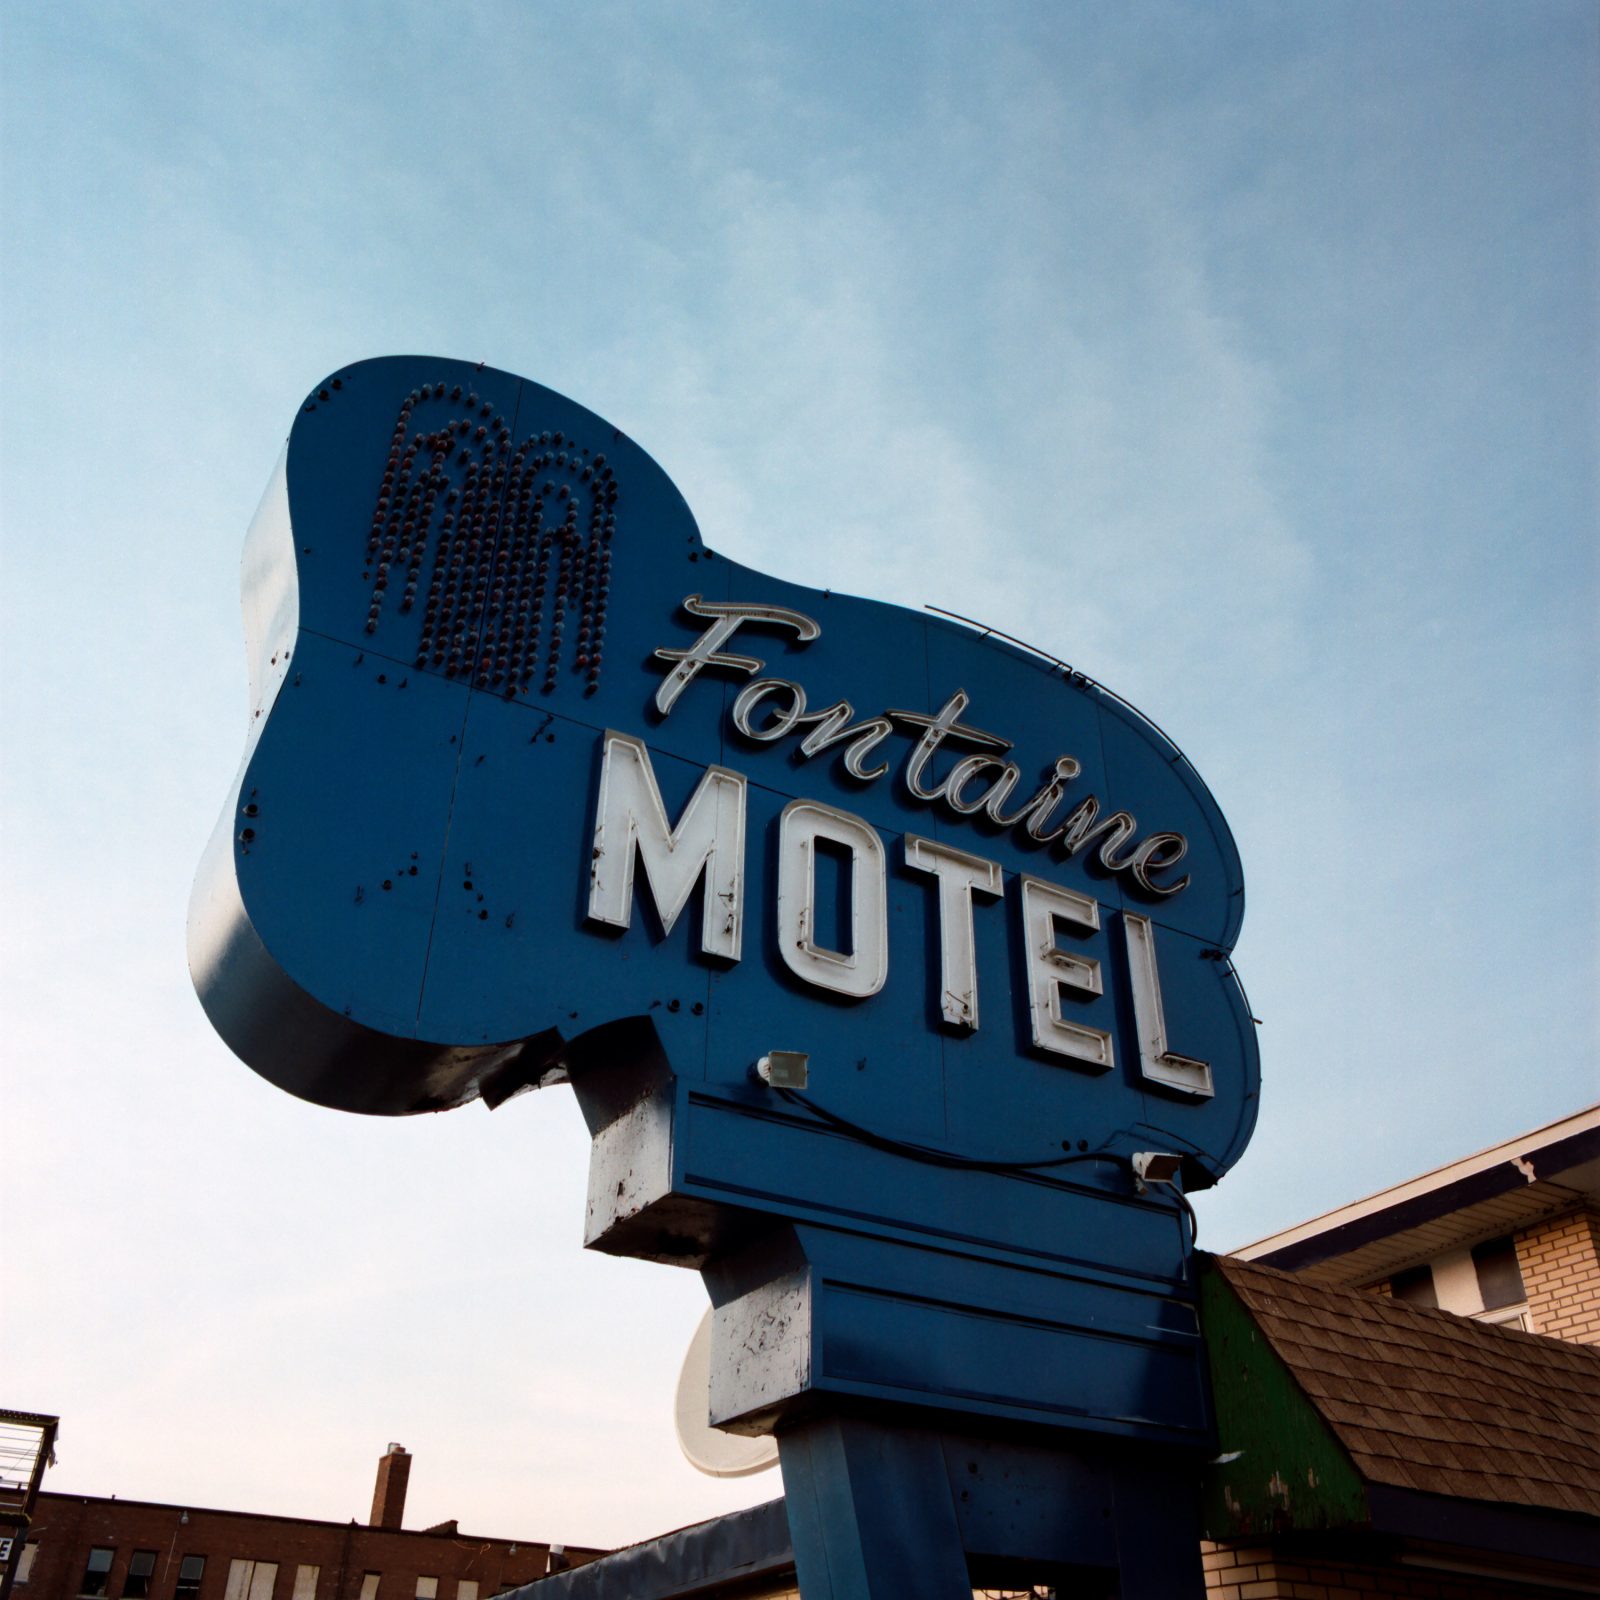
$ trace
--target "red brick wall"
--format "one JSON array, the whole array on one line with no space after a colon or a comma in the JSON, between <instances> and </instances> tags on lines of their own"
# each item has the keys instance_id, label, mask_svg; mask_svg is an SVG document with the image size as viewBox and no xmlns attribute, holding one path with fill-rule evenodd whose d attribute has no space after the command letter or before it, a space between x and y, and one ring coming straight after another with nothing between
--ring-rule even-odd
<instances>
[{"instance_id":1,"label":"red brick wall","mask_svg":"<svg viewBox=\"0 0 1600 1600\"><path fill-rule=\"evenodd\" d=\"M549 1547L545 1543L416 1532L109 1499L41 1493L28 1539L36 1548L28 1584L15 1589L14 1600L77 1600L91 1546L110 1547L114 1553L105 1600L122 1600L131 1556L135 1550L154 1550L157 1559L146 1600L172 1600L183 1556L206 1557L198 1600L223 1600L232 1559L272 1562L279 1566L270 1600L291 1600L300 1564L319 1567L314 1600L358 1600L365 1573L380 1573L378 1600L414 1600L418 1576L438 1578L438 1600L457 1600L457 1583L463 1579L477 1582L479 1600L489 1600L503 1588L519 1586L545 1574ZM574 1565L600 1552L567 1548Z\"/></svg>"},{"instance_id":2,"label":"red brick wall","mask_svg":"<svg viewBox=\"0 0 1600 1600\"><path fill-rule=\"evenodd\" d=\"M1542 1222L1515 1235L1515 1244L1535 1331L1547 1336L1585 1343L1600 1343L1600 1216L1586 1209Z\"/></svg>"},{"instance_id":3,"label":"red brick wall","mask_svg":"<svg viewBox=\"0 0 1600 1600\"><path fill-rule=\"evenodd\" d=\"M379 1463L372 1507L369 1517L370 1525L387 1529L400 1529L402 1525L411 1461L409 1453L399 1446L392 1446Z\"/></svg>"}]
</instances>

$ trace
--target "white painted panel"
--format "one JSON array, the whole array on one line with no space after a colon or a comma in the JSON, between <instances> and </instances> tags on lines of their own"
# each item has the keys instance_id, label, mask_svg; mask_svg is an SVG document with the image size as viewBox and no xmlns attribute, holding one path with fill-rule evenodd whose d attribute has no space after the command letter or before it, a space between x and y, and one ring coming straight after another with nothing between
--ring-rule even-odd
<instances>
[{"instance_id":1,"label":"white painted panel","mask_svg":"<svg viewBox=\"0 0 1600 1600\"><path fill-rule=\"evenodd\" d=\"M223 1600L248 1600L250 1584L254 1569L254 1562L247 1560L236 1558L231 1561Z\"/></svg>"},{"instance_id":2,"label":"white painted panel","mask_svg":"<svg viewBox=\"0 0 1600 1600\"><path fill-rule=\"evenodd\" d=\"M1432 1264L1433 1279L1439 1308L1463 1315L1475 1315L1484 1309L1476 1267L1469 1249L1456 1249L1437 1257Z\"/></svg>"},{"instance_id":3,"label":"white painted panel","mask_svg":"<svg viewBox=\"0 0 1600 1600\"><path fill-rule=\"evenodd\" d=\"M319 1566L302 1564L297 1567L293 1591L292 1600L314 1600L320 1571Z\"/></svg>"}]
</instances>

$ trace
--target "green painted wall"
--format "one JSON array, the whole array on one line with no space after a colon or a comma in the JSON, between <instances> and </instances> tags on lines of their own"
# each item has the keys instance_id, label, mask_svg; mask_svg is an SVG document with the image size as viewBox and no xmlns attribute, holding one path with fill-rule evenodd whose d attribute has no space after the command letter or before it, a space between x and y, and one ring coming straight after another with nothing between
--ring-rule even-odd
<instances>
[{"instance_id":1,"label":"green painted wall","mask_svg":"<svg viewBox=\"0 0 1600 1600\"><path fill-rule=\"evenodd\" d=\"M1362 1479L1344 1450L1209 1256L1201 1257L1201 1317L1212 1382L1221 1457L1237 1456L1206 1467L1204 1479L1205 1534L1210 1539L1227 1540L1293 1530L1322 1530L1364 1525L1370 1519Z\"/></svg>"}]
</instances>

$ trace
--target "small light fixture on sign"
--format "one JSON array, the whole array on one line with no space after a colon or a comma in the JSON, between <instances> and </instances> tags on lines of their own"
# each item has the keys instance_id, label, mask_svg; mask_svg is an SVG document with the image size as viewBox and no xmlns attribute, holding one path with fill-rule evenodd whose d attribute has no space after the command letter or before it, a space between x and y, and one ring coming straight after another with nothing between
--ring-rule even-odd
<instances>
[{"instance_id":1,"label":"small light fixture on sign","mask_svg":"<svg viewBox=\"0 0 1600 1600\"><path fill-rule=\"evenodd\" d=\"M1175 1187L1182 1163L1182 1157L1174 1153L1145 1151L1134 1153L1130 1159L1137 1192L1143 1194L1151 1184Z\"/></svg>"},{"instance_id":2,"label":"small light fixture on sign","mask_svg":"<svg viewBox=\"0 0 1600 1600\"><path fill-rule=\"evenodd\" d=\"M759 1059L754 1068L754 1073L758 1080L775 1089L805 1090L808 1083L808 1053L794 1051L774 1050Z\"/></svg>"}]
</instances>

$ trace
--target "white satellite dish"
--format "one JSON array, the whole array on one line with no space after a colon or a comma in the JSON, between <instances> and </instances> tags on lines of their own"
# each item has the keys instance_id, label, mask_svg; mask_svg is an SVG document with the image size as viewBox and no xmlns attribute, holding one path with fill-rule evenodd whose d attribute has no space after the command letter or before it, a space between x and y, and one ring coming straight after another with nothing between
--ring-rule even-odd
<instances>
[{"instance_id":1,"label":"white satellite dish","mask_svg":"<svg viewBox=\"0 0 1600 1600\"><path fill-rule=\"evenodd\" d=\"M708 1310L700 1322L683 1361L675 1397L675 1424L680 1449L690 1464L702 1473L723 1479L753 1475L777 1464L779 1457L776 1440L770 1436L748 1437L727 1432L712 1426L709 1420L710 1344L712 1313Z\"/></svg>"}]
</instances>

